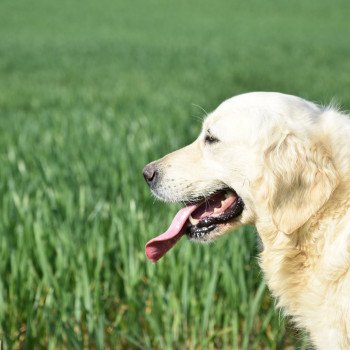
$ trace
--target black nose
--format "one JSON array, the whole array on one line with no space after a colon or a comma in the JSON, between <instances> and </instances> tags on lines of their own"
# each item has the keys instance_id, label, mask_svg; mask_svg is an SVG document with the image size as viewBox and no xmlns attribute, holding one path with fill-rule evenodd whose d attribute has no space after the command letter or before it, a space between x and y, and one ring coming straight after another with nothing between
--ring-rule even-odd
<instances>
[{"instance_id":1,"label":"black nose","mask_svg":"<svg viewBox=\"0 0 350 350\"><path fill-rule=\"evenodd\" d=\"M150 186L154 185L157 179L158 172L156 167L153 162L145 166L143 170L143 175L146 181L149 185Z\"/></svg>"}]
</instances>

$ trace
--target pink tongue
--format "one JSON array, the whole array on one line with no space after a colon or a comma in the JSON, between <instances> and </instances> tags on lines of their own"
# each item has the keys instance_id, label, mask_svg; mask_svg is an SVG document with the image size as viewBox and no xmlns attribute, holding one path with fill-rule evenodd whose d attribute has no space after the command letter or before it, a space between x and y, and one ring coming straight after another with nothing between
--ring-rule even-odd
<instances>
[{"instance_id":1,"label":"pink tongue","mask_svg":"<svg viewBox=\"0 0 350 350\"><path fill-rule=\"evenodd\" d=\"M153 262L158 261L167 251L171 249L182 236L184 233L184 226L192 212L199 207L198 203L197 205L186 206L177 213L167 231L151 240L146 244L145 249L147 258Z\"/></svg>"}]
</instances>

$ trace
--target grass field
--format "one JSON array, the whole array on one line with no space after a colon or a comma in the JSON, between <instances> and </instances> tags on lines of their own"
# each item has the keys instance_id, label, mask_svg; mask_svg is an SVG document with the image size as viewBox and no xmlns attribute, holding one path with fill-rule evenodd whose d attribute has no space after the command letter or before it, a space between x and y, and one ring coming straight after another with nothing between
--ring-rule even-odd
<instances>
[{"instance_id":1,"label":"grass field","mask_svg":"<svg viewBox=\"0 0 350 350\"><path fill-rule=\"evenodd\" d=\"M152 264L144 257L144 243L166 228L178 207L155 203L143 181L141 172L144 164L190 142L199 131L203 109L210 111L226 98L239 93L255 90L278 91L299 95L317 102L328 103L333 96L345 109L350 107L349 1L207 1L87 1L1 0L0 7L0 339L5 348L192 349L281 349L291 346L305 348L306 337L292 329L275 308L257 265L256 234L252 228L244 228L210 246L191 245L184 239L157 264Z\"/></svg>"}]
</instances>

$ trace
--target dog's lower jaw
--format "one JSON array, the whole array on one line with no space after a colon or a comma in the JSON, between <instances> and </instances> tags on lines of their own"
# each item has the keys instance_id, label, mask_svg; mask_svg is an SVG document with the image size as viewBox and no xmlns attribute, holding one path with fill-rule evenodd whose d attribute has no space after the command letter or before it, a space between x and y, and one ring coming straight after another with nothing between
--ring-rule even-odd
<instances>
[{"instance_id":1,"label":"dog's lower jaw","mask_svg":"<svg viewBox=\"0 0 350 350\"><path fill-rule=\"evenodd\" d=\"M187 236L190 240L191 242L198 243L208 243L213 242L223 236L231 232L244 225L242 221L242 216L243 218L244 210L242 214L242 215L231 220L227 222L219 224L217 224L215 228L208 233L204 235L201 237L196 237L188 235Z\"/></svg>"}]
</instances>

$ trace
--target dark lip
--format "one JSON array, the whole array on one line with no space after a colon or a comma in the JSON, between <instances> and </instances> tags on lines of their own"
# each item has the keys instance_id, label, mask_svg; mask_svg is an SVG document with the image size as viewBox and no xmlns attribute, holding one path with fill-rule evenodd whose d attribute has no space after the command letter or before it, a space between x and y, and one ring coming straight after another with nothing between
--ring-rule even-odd
<instances>
[{"instance_id":1,"label":"dark lip","mask_svg":"<svg viewBox=\"0 0 350 350\"><path fill-rule=\"evenodd\" d=\"M241 197L237 195L237 194L233 189L227 188L215 192L216 195L218 192L233 191L236 195L237 199L227 211L219 216L206 217L198 222L196 226L189 223L186 229L186 233L189 238L202 238L207 234L212 231L219 225L227 222L240 216L244 209L244 203ZM200 200L203 201L203 198Z\"/></svg>"}]
</instances>

